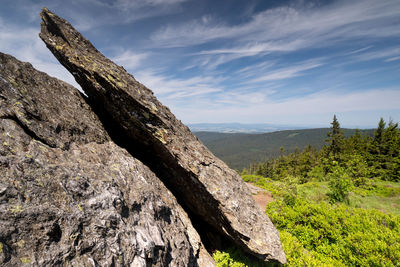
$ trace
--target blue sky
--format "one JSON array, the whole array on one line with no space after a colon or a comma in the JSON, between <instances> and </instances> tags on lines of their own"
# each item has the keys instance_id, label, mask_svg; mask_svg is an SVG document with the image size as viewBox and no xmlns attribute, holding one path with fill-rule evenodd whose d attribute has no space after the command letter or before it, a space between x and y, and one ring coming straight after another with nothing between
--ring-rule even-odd
<instances>
[{"instance_id":1,"label":"blue sky","mask_svg":"<svg viewBox=\"0 0 400 267\"><path fill-rule=\"evenodd\" d=\"M76 0L67 1L51 0L2 0L0 11L0 51L32 63L36 68L70 83L78 87L73 78L55 59L38 37L41 7L45 6L70 22L104 54L126 68L136 79L150 88L162 103L170 107L173 113L185 123L217 123L226 122L286 124L310 126L329 126L334 113L343 127L375 127L380 117L400 122L400 0L309 1L215 0L211 1L183 0Z\"/></svg>"}]
</instances>

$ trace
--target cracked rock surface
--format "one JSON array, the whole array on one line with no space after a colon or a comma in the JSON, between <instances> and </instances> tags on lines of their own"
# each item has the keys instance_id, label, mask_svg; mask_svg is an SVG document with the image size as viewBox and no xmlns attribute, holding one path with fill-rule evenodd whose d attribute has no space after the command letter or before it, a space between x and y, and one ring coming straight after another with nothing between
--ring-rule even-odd
<instances>
[{"instance_id":1,"label":"cracked rock surface","mask_svg":"<svg viewBox=\"0 0 400 267\"><path fill-rule=\"evenodd\" d=\"M116 129L120 142L130 153L150 167L172 192L186 211L219 234L234 242L246 251L263 260L286 263L285 257L277 231L265 213L257 207L248 189L238 174L217 158L164 106L156 99L151 90L138 82L122 67L115 64L103 55L65 20L44 8L41 14L42 20L40 37L55 56L73 75L88 96L90 103L106 127Z\"/></svg>"},{"instance_id":2,"label":"cracked rock surface","mask_svg":"<svg viewBox=\"0 0 400 267\"><path fill-rule=\"evenodd\" d=\"M215 266L214 262L202 244L186 213L172 194L149 168L113 142L97 116L86 102L84 97L73 87L34 69L29 63L23 63L8 55L0 54L0 266L7 266L181 266Z\"/></svg>"}]
</instances>

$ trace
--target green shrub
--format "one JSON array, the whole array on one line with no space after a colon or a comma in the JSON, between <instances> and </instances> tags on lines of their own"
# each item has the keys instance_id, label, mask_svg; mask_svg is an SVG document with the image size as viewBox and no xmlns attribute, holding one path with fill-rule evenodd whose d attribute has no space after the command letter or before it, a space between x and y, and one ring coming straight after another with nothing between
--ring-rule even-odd
<instances>
[{"instance_id":1,"label":"green shrub","mask_svg":"<svg viewBox=\"0 0 400 267\"><path fill-rule=\"evenodd\" d=\"M321 181L326 181L327 179L324 168L322 165L316 165L318 166L314 166L307 174L308 180Z\"/></svg>"},{"instance_id":2,"label":"green shrub","mask_svg":"<svg viewBox=\"0 0 400 267\"><path fill-rule=\"evenodd\" d=\"M284 180L285 182L285 186L282 191L283 191L282 196L283 196L283 200L286 205L291 206L295 205L295 204L297 197L297 185L299 182L299 178L294 176L289 175L287 176L286 176Z\"/></svg>"},{"instance_id":3,"label":"green shrub","mask_svg":"<svg viewBox=\"0 0 400 267\"><path fill-rule=\"evenodd\" d=\"M368 168L368 165L364 157L358 154L351 154L347 156L346 165L346 167L348 174L351 178L354 185L354 186L359 187L368 187L369 185L369 181L368 177L370 176L370 172Z\"/></svg>"},{"instance_id":4,"label":"green shrub","mask_svg":"<svg viewBox=\"0 0 400 267\"><path fill-rule=\"evenodd\" d=\"M245 174L247 175L242 175L242 179L246 182L252 183L257 185L257 184L261 186L265 184L269 179L265 177L258 175L253 175Z\"/></svg>"},{"instance_id":5,"label":"green shrub","mask_svg":"<svg viewBox=\"0 0 400 267\"><path fill-rule=\"evenodd\" d=\"M217 267L245 267L246 265L244 263L236 261L232 258L229 252L224 252L216 251L213 255L213 257L217 264Z\"/></svg>"},{"instance_id":6,"label":"green shrub","mask_svg":"<svg viewBox=\"0 0 400 267\"><path fill-rule=\"evenodd\" d=\"M217 264L217 267L263 267L267 265L263 262L257 259L252 259L250 258L242 252L242 250L234 246L233 246L222 252L220 251L216 251L213 255L213 257Z\"/></svg>"},{"instance_id":7,"label":"green shrub","mask_svg":"<svg viewBox=\"0 0 400 267\"><path fill-rule=\"evenodd\" d=\"M267 213L279 231L289 266L391 266L400 264L400 216L386 214L373 209L369 210L353 208L343 204L332 205L326 202L312 203L297 198L294 206L288 206L282 201L271 202L267 206Z\"/></svg>"},{"instance_id":8,"label":"green shrub","mask_svg":"<svg viewBox=\"0 0 400 267\"><path fill-rule=\"evenodd\" d=\"M352 182L349 173L343 168L339 166L335 166L332 173L329 174L329 185L330 191L328 194L329 198L332 203L337 202L347 202L348 204L348 199L349 193L352 188Z\"/></svg>"}]
</instances>

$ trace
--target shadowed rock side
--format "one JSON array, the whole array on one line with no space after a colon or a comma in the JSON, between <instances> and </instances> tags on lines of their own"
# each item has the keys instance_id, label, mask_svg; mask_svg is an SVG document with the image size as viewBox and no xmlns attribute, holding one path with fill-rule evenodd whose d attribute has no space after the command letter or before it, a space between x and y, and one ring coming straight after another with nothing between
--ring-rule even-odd
<instances>
[{"instance_id":1,"label":"shadowed rock side","mask_svg":"<svg viewBox=\"0 0 400 267\"><path fill-rule=\"evenodd\" d=\"M113 143L97 117L77 90L71 86L34 69L29 63L23 63L10 56L0 53L0 266L19 266L27 263L37 266L215 266L214 262L205 250L185 211L178 205L173 195L146 166L134 158L125 150Z\"/></svg>"},{"instance_id":2,"label":"shadowed rock side","mask_svg":"<svg viewBox=\"0 0 400 267\"><path fill-rule=\"evenodd\" d=\"M108 127L117 129L122 145L153 170L174 194L187 211L211 226L224 236L228 237L247 251L264 260L275 260L282 263L286 262L277 231L265 213L256 207L249 191L237 173L229 168L212 154L172 113L155 98L151 90L138 82L122 67L115 64L104 56L87 40L66 21L44 8L41 14L42 20L40 37L55 56L74 76L76 80L87 94L90 102Z\"/></svg>"}]
</instances>

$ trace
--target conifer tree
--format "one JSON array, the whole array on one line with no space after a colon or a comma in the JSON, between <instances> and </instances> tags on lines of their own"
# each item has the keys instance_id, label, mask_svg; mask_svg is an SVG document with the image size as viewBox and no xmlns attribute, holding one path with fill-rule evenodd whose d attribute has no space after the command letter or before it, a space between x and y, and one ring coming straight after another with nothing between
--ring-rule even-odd
<instances>
[{"instance_id":1,"label":"conifer tree","mask_svg":"<svg viewBox=\"0 0 400 267\"><path fill-rule=\"evenodd\" d=\"M373 151L371 152L379 154L382 152L383 139L383 137L385 130L386 124L382 117L380 119L377 129L374 134L373 145Z\"/></svg>"},{"instance_id":2,"label":"conifer tree","mask_svg":"<svg viewBox=\"0 0 400 267\"><path fill-rule=\"evenodd\" d=\"M336 115L334 115L333 120L331 124L332 125L330 129L332 129L327 133L328 137L326 141L328 144L328 153L333 155L333 157L337 160L339 156L340 152L342 152L343 148L343 144L344 138L340 125L336 117Z\"/></svg>"}]
</instances>

